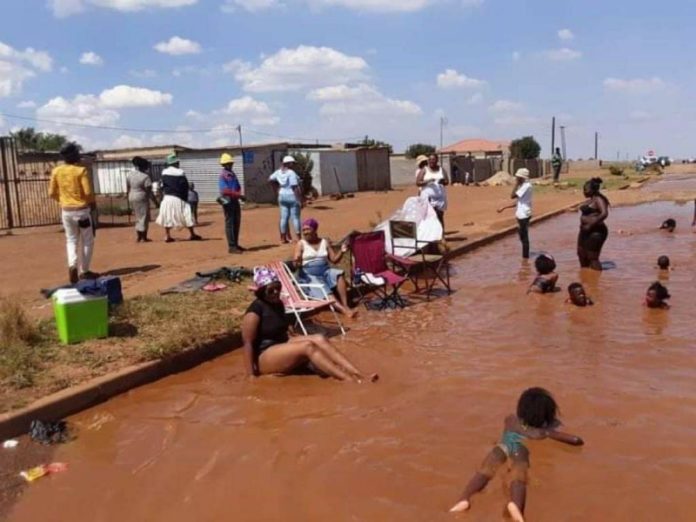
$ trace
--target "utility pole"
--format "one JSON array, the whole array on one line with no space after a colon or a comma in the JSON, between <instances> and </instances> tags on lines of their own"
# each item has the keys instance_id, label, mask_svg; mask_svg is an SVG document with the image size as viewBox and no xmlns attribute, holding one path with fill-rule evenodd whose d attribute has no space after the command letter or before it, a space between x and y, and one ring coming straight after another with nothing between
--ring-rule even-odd
<instances>
[{"instance_id":1,"label":"utility pole","mask_svg":"<svg viewBox=\"0 0 696 522\"><path fill-rule=\"evenodd\" d=\"M240 148L243 148L242 131L242 127L240 123L239 125L234 129L238 131L239 135L239 142Z\"/></svg>"},{"instance_id":2,"label":"utility pole","mask_svg":"<svg viewBox=\"0 0 696 522\"><path fill-rule=\"evenodd\" d=\"M440 116L440 156L439 160L441 164L442 163L442 159L443 139L443 129L446 124L447 124L447 120L444 116Z\"/></svg>"},{"instance_id":3,"label":"utility pole","mask_svg":"<svg viewBox=\"0 0 696 522\"><path fill-rule=\"evenodd\" d=\"M553 155L555 151L555 124L556 122L555 115L552 119L551 140L551 154Z\"/></svg>"},{"instance_id":4,"label":"utility pole","mask_svg":"<svg viewBox=\"0 0 696 522\"><path fill-rule=\"evenodd\" d=\"M597 160L598 158L598 132L595 132L595 146L594 159Z\"/></svg>"},{"instance_id":5,"label":"utility pole","mask_svg":"<svg viewBox=\"0 0 696 522\"><path fill-rule=\"evenodd\" d=\"M562 155L563 159L565 160L567 159L566 148L565 127L566 126L560 126L561 135Z\"/></svg>"}]
</instances>

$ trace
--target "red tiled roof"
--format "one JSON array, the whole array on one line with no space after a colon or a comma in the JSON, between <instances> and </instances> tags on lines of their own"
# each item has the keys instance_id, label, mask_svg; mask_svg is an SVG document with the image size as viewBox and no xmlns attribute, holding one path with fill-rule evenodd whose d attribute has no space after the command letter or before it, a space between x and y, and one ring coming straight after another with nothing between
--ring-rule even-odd
<instances>
[{"instance_id":1,"label":"red tiled roof","mask_svg":"<svg viewBox=\"0 0 696 522\"><path fill-rule=\"evenodd\" d=\"M506 141L493 141L482 139L466 139L447 146L440 150L441 153L491 152L499 152L508 150L510 143Z\"/></svg>"}]
</instances>

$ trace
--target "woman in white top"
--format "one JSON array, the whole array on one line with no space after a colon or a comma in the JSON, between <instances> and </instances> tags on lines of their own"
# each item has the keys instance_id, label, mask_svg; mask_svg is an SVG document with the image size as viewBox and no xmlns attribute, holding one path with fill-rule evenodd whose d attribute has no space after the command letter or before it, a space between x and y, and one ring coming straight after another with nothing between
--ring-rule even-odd
<instances>
[{"instance_id":1,"label":"woman in white top","mask_svg":"<svg viewBox=\"0 0 696 522\"><path fill-rule=\"evenodd\" d=\"M525 168L521 168L516 171L515 176L517 182L510 197L517 202L498 208L499 213L510 208L516 208L516 216L518 223L518 229L520 240L522 244L522 256L525 260L529 258L529 237L528 233L529 225L532 215L532 186L529 180L530 176L529 170Z\"/></svg>"},{"instance_id":2,"label":"woman in white top","mask_svg":"<svg viewBox=\"0 0 696 522\"><path fill-rule=\"evenodd\" d=\"M269 179L273 186L277 194L280 211L280 233L281 243L287 243L292 239L289 230L289 222L291 219L298 241L300 238L300 214L303 203L303 196L299 177L293 169L295 161L294 157L288 155L283 158L282 167L274 172Z\"/></svg>"},{"instance_id":3,"label":"woman in white top","mask_svg":"<svg viewBox=\"0 0 696 522\"><path fill-rule=\"evenodd\" d=\"M303 222L302 227L303 238L296 244L294 259L296 266L300 267L298 280L302 283L321 285L324 291L319 288L310 288L307 293L312 297L325 299L325 293L330 296L335 289L338 298L337 309L345 315L354 316L356 312L349 307L345 275L343 270L331 267L330 263L338 264L347 250L347 245L343 244L339 252L335 252L327 238L320 238L317 233L319 223L314 219L310 218Z\"/></svg>"},{"instance_id":4,"label":"woman in white top","mask_svg":"<svg viewBox=\"0 0 696 522\"><path fill-rule=\"evenodd\" d=\"M445 226L444 221L444 213L447 208L447 198L445 186L449 185L449 180L446 170L439 165L438 155L433 153L429 156L427 165L418 171L416 183L421 189L420 193L422 197L426 197L435 211L444 231Z\"/></svg>"}]
</instances>

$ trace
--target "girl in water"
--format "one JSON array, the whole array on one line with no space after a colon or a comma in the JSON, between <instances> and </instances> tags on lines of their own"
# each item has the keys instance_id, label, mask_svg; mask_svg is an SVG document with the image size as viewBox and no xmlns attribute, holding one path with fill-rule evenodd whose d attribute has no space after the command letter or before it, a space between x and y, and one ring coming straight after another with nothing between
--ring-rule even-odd
<instances>
[{"instance_id":1,"label":"girl in water","mask_svg":"<svg viewBox=\"0 0 696 522\"><path fill-rule=\"evenodd\" d=\"M529 466L529 452L524 443L525 439L541 440L547 438L579 447L585 443L577 436L557 431L560 424L557 418L559 409L552 395L544 388L534 387L523 392L518 401L516 414L509 415L504 422L504 427L500 442L489 453L478 470L470 480L459 500L450 510L450 512L461 512L469 509L472 496L476 493L482 491L498 470L509 458L511 462L510 500L507 505L507 510L514 522L524 522L524 514L526 495L527 474Z\"/></svg>"},{"instance_id":2,"label":"girl in water","mask_svg":"<svg viewBox=\"0 0 696 522\"><path fill-rule=\"evenodd\" d=\"M547 293L554 292L556 288L556 283L558 279L558 274L555 273L556 265L554 258L548 254L540 254L535 260L535 265L538 275L537 275L529 288L527 293Z\"/></svg>"},{"instance_id":3,"label":"girl in water","mask_svg":"<svg viewBox=\"0 0 696 522\"><path fill-rule=\"evenodd\" d=\"M645 306L649 308L660 309L669 309L670 305L664 301L671 297L666 287L659 282L656 281L650 285L646 293L645 302Z\"/></svg>"},{"instance_id":4,"label":"girl in water","mask_svg":"<svg viewBox=\"0 0 696 522\"><path fill-rule=\"evenodd\" d=\"M584 288L582 284L578 282L572 282L568 287L568 298L566 299L566 303L570 303L576 306L581 307L591 306L594 304L591 298L587 296Z\"/></svg>"},{"instance_id":5,"label":"girl in water","mask_svg":"<svg viewBox=\"0 0 696 522\"><path fill-rule=\"evenodd\" d=\"M601 178L595 177L586 182L583 189L585 195L588 199L580 208L581 213L580 228L577 244L577 253L579 261L581 267L602 271L602 266L599 260L602 248L608 236L608 229L604 221L608 218L609 200L599 191L602 183Z\"/></svg>"}]
</instances>

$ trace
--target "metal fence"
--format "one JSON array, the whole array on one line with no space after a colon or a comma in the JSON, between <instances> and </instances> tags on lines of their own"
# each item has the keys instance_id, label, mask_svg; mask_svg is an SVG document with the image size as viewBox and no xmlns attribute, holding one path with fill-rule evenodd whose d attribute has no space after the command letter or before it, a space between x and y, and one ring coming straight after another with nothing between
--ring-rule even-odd
<instances>
[{"instance_id":1,"label":"metal fence","mask_svg":"<svg viewBox=\"0 0 696 522\"><path fill-rule=\"evenodd\" d=\"M48 189L51 171L58 162L57 155L47 154L23 154L18 151L15 140L8 137L0 137L0 228L4 229L59 224L61 220L60 208L57 202L48 196Z\"/></svg>"}]
</instances>

